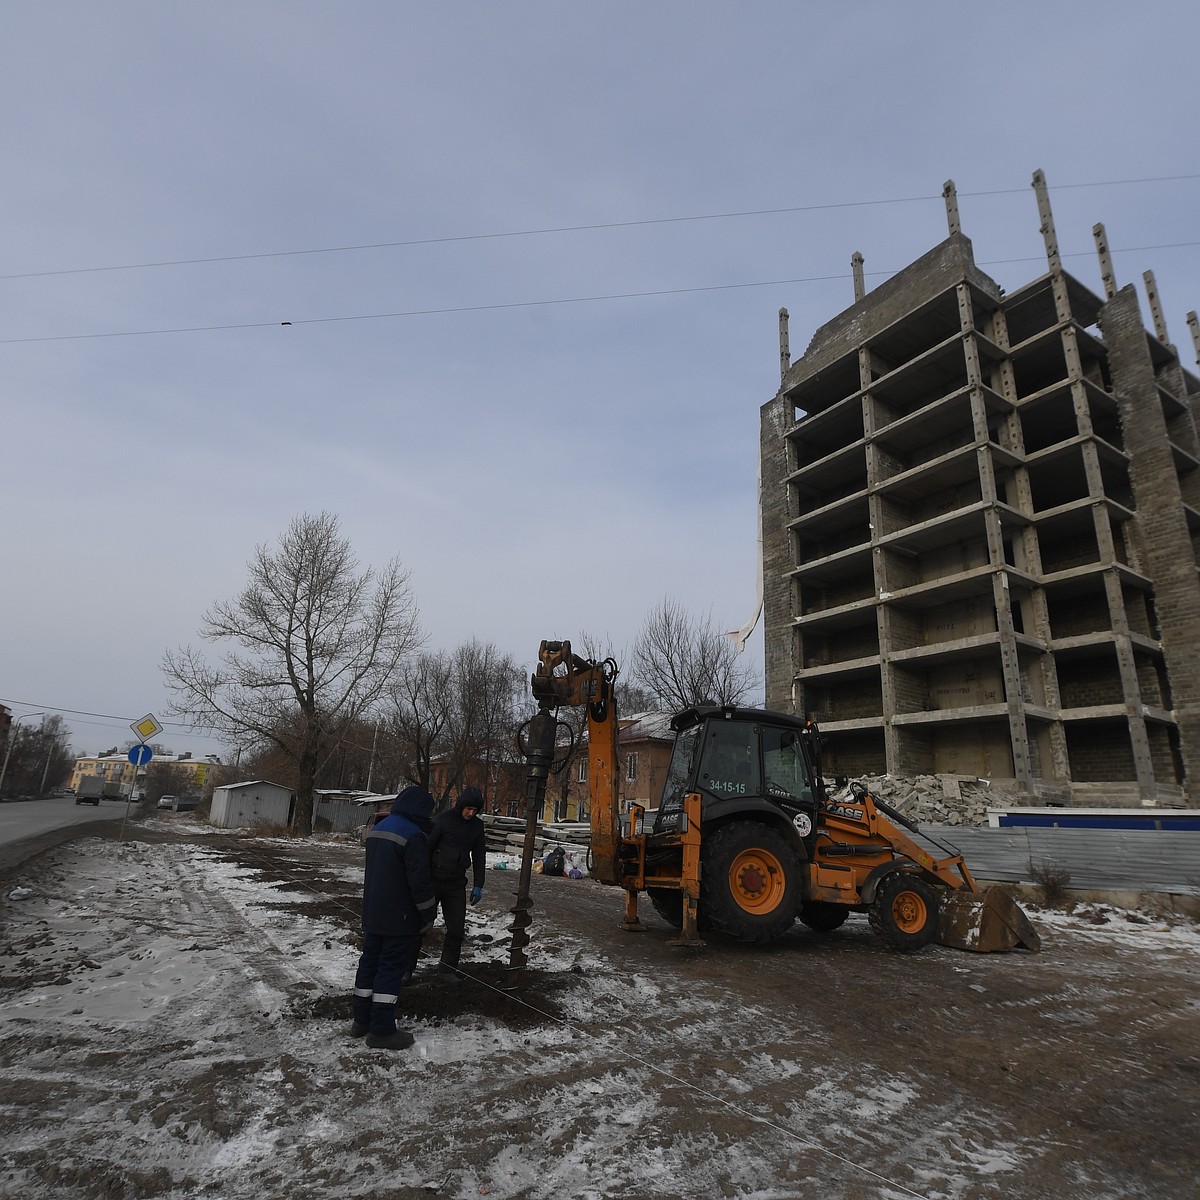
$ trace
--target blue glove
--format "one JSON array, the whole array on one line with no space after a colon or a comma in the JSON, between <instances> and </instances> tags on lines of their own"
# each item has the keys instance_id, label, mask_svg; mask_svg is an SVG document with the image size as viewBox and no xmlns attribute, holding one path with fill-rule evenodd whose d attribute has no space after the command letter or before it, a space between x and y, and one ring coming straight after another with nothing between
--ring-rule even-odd
<instances>
[{"instance_id":1,"label":"blue glove","mask_svg":"<svg viewBox=\"0 0 1200 1200\"><path fill-rule=\"evenodd\" d=\"M480 886L473 886L470 897L470 904L473 906L477 904L481 899L482 889Z\"/></svg>"}]
</instances>

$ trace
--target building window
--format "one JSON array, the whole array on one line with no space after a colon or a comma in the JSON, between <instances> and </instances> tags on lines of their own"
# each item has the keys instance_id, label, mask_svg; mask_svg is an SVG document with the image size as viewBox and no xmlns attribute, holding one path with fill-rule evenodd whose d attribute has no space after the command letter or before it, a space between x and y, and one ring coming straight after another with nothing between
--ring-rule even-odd
<instances>
[{"instance_id":1,"label":"building window","mask_svg":"<svg viewBox=\"0 0 1200 1200\"><path fill-rule=\"evenodd\" d=\"M588 780L588 763L587 759L580 759L578 766L577 781L580 783L586 783Z\"/></svg>"},{"instance_id":2,"label":"building window","mask_svg":"<svg viewBox=\"0 0 1200 1200\"><path fill-rule=\"evenodd\" d=\"M626 779L631 782L636 780L637 774L637 766L638 756L636 752L632 752L627 755L626 766Z\"/></svg>"}]
</instances>

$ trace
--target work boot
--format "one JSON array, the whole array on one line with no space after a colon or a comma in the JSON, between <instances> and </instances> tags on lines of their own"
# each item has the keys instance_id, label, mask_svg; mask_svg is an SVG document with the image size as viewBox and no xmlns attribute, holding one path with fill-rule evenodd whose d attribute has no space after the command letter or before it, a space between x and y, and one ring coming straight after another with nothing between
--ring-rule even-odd
<instances>
[{"instance_id":1,"label":"work boot","mask_svg":"<svg viewBox=\"0 0 1200 1200\"><path fill-rule=\"evenodd\" d=\"M401 1050L411 1047L415 1040L412 1034L403 1030L396 1029L384 1034L368 1033L365 1038L365 1044L371 1048L393 1050Z\"/></svg>"},{"instance_id":2,"label":"work boot","mask_svg":"<svg viewBox=\"0 0 1200 1200\"><path fill-rule=\"evenodd\" d=\"M436 978L439 983L452 985L456 986L461 984L461 977L458 971L451 967L443 964L439 968Z\"/></svg>"},{"instance_id":3,"label":"work boot","mask_svg":"<svg viewBox=\"0 0 1200 1200\"><path fill-rule=\"evenodd\" d=\"M363 1038L369 1034L370 1030L370 1025L354 1020L347 1030L348 1036L355 1039Z\"/></svg>"}]
</instances>

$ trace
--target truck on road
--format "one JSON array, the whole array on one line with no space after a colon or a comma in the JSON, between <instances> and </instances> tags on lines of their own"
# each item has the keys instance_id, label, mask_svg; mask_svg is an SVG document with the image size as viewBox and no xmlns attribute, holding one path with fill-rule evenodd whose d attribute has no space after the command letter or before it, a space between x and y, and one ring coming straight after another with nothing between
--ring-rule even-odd
<instances>
[{"instance_id":1,"label":"truck on road","mask_svg":"<svg viewBox=\"0 0 1200 1200\"><path fill-rule=\"evenodd\" d=\"M107 780L100 776L84 776L80 780L75 792L75 801L76 805L87 803L99 806L100 799L122 799L120 782Z\"/></svg>"}]
</instances>

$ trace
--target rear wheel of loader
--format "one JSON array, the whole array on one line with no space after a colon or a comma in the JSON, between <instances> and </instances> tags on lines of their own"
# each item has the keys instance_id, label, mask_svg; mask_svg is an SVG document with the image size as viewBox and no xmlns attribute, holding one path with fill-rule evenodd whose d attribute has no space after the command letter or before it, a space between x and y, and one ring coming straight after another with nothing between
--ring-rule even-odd
<instances>
[{"instance_id":1,"label":"rear wheel of loader","mask_svg":"<svg viewBox=\"0 0 1200 1200\"><path fill-rule=\"evenodd\" d=\"M918 951L932 942L937 934L939 914L939 902L935 890L920 878L908 872L897 871L884 878L880 883L869 913L869 923L872 929L897 951L908 953Z\"/></svg>"},{"instance_id":2,"label":"rear wheel of loader","mask_svg":"<svg viewBox=\"0 0 1200 1200\"><path fill-rule=\"evenodd\" d=\"M830 932L837 929L846 921L849 914L849 908L843 905L818 901L806 901L801 905L800 916L801 922L816 932Z\"/></svg>"},{"instance_id":3,"label":"rear wheel of loader","mask_svg":"<svg viewBox=\"0 0 1200 1200\"><path fill-rule=\"evenodd\" d=\"M700 906L707 922L715 929L747 942L766 942L778 937L790 928L795 919L800 881L800 865L793 849L781 834L758 822L738 821L719 828L706 842L703 850Z\"/></svg>"}]
</instances>

